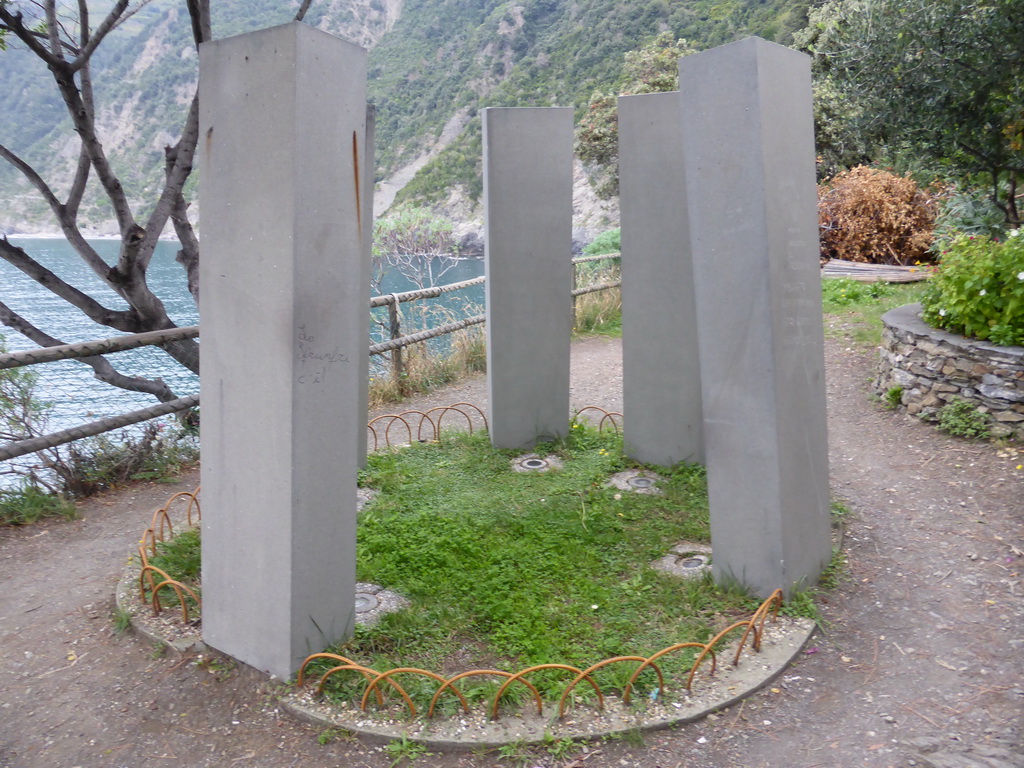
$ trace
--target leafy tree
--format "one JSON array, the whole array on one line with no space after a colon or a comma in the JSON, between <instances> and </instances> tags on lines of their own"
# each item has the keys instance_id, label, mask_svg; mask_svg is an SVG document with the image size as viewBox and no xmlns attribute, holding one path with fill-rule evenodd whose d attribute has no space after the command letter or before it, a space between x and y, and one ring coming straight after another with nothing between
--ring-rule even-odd
<instances>
[{"instance_id":1,"label":"leafy tree","mask_svg":"<svg viewBox=\"0 0 1024 768\"><path fill-rule=\"evenodd\" d=\"M1020 0L831 0L812 15L813 37L810 47L820 59L820 66L860 108L854 117L866 137L893 146L903 144L942 163L950 172L988 178L993 199L1012 227L1021 224L1016 192L1024 164L1024 31Z\"/></svg>"},{"instance_id":2,"label":"leafy tree","mask_svg":"<svg viewBox=\"0 0 1024 768\"><path fill-rule=\"evenodd\" d=\"M458 246L454 236L452 222L445 218L435 216L429 209L410 206L402 206L389 212L388 216L375 222L373 244L373 256L375 271L382 274L386 267L397 270L403 277L420 289L438 285L443 275L456 266Z\"/></svg>"},{"instance_id":3,"label":"leafy tree","mask_svg":"<svg viewBox=\"0 0 1024 768\"><path fill-rule=\"evenodd\" d=\"M600 197L609 198L618 194L618 176L617 97L611 93L598 91L594 93L576 132L575 143L576 154L583 163L596 168L596 188ZM672 91L678 88L678 62L681 57L694 52L684 40L674 40L671 33L662 33L651 42L637 50L626 53L623 74L617 91L624 95L641 94Z\"/></svg>"},{"instance_id":4,"label":"leafy tree","mask_svg":"<svg viewBox=\"0 0 1024 768\"><path fill-rule=\"evenodd\" d=\"M850 168L869 163L873 160L871 148L858 125L861 112L859 102L837 84L833 71L833 59L819 52L835 42L835 9L829 4L811 11L808 26L794 35L793 47L812 55L813 91L813 109L818 181L825 181Z\"/></svg>"}]
</instances>

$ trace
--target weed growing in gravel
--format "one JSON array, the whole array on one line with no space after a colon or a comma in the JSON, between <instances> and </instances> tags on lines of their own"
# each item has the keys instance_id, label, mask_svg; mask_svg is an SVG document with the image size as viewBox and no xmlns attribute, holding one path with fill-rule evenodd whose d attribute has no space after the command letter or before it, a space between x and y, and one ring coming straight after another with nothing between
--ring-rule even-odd
<instances>
[{"instance_id":1,"label":"weed growing in gravel","mask_svg":"<svg viewBox=\"0 0 1024 768\"><path fill-rule=\"evenodd\" d=\"M120 607L116 607L114 611L112 618L114 629L117 634L122 634L131 628L132 615L130 611Z\"/></svg>"},{"instance_id":2,"label":"weed growing in gravel","mask_svg":"<svg viewBox=\"0 0 1024 768\"><path fill-rule=\"evenodd\" d=\"M391 758L395 758L390 764L389 768L395 768L400 762L404 760L410 763L420 756L431 756L431 754L423 744L411 741L404 736L400 739L391 741L386 746L386 750Z\"/></svg>"},{"instance_id":3,"label":"weed growing in gravel","mask_svg":"<svg viewBox=\"0 0 1024 768\"><path fill-rule=\"evenodd\" d=\"M639 748L644 746L644 732L637 728L633 728L620 732L612 733L602 737L602 740L615 742L622 741L630 746Z\"/></svg>"},{"instance_id":4,"label":"weed growing in gravel","mask_svg":"<svg viewBox=\"0 0 1024 768\"><path fill-rule=\"evenodd\" d=\"M518 739L498 747L498 759L504 761L508 762L515 766L524 766L530 761L531 755L528 745L520 739Z\"/></svg>"},{"instance_id":5,"label":"weed growing in gravel","mask_svg":"<svg viewBox=\"0 0 1024 768\"><path fill-rule=\"evenodd\" d=\"M197 669L205 671L214 676L220 682L230 678L236 667L235 661L229 657L207 653L208 654L199 654L193 661L193 666Z\"/></svg>"},{"instance_id":6,"label":"weed growing in gravel","mask_svg":"<svg viewBox=\"0 0 1024 768\"><path fill-rule=\"evenodd\" d=\"M545 732L543 739L543 746L546 751L557 760L565 760L571 757L580 751L584 747L584 742L578 742L569 738L557 739L549 732Z\"/></svg>"},{"instance_id":7,"label":"weed growing in gravel","mask_svg":"<svg viewBox=\"0 0 1024 768\"><path fill-rule=\"evenodd\" d=\"M902 386L897 385L888 389L884 397L885 407L891 410L898 408L902 403L902 398L904 390Z\"/></svg>"},{"instance_id":8,"label":"weed growing in gravel","mask_svg":"<svg viewBox=\"0 0 1024 768\"><path fill-rule=\"evenodd\" d=\"M321 746L325 746L337 741L352 741L356 738L354 734L346 729L337 727L327 727L317 735L317 743Z\"/></svg>"}]
</instances>

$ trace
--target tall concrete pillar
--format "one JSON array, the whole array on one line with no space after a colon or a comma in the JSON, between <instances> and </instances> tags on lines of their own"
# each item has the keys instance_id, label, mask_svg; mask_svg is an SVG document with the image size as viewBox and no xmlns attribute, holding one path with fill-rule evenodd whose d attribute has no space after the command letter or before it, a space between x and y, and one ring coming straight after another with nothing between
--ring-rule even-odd
<instances>
[{"instance_id":1,"label":"tall concrete pillar","mask_svg":"<svg viewBox=\"0 0 1024 768\"><path fill-rule=\"evenodd\" d=\"M365 296L366 310L362 316L361 326L358 332L366 341L367 349L369 345L370 310L369 305L371 276L372 246L374 226L375 135L376 111L375 105L367 105L366 112L365 144L361 166L363 178L360 192L362 196L360 206L362 226L362 244L363 248L360 278L361 284L365 285ZM369 356L368 352L358 358L361 365L359 395L359 404L360 422L369 422ZM361 469L366 467L368 454L368 429L357 429L358 466Z\"/></svg>"},{"instance_id":2,"label":"tall concrete pillar","mask_svg":"<svg viewBox=\"0 0 1024 768\"><path fill-rule=\"evenodd\" d=\"M683 157L679 92L623 96L618 99L620 211L622 249L623 383L624 444L628 456L645 463L669 466L682 462L703 463L701 388L696 307L694 297L689 215Z\"/></svg>"},{"instance_id":3,"label":"tall concrete pillar","mask_svg":"<svg viewBox=\"0 0 1024 768\"><path fill-rule=\"evenodd\" d=\"M573 114L570 108L490 108L483 111L486 305L490 437L496 447L507 449L529 448L539 441L566 436L569 429L569 356L572 325L572 276L571 251Z\"/></svg>"},{"instance_id":4,"label":"tall concrete pillar","mask_svg":"<svg viewBox=\"0 0 1024 768\"><path fill-rule=\"evenodd\" d=\"M805 55L754 37L680 59L683 136L697 300L714 572L719 581L737 581L763 596L780 587L786 591L815 582L831 555L822 315L818 249L810 61Z\"/></svg>"},{"instance_id":5,"label":"tall concrete pillar","mask_svg":"<svg viewBox=\"0 0 1024 768\"><path fill-rule=\"evenodd\" d=\"M366 426L358 407L368 341L364 333L368 288L364 280L365 218L365 50L303 24L293 23L202 45L200 50L203 294L201 313L204 638L209 644L253 666L284 678L293 674L305 656L349 635L354 626L356 479L359 431Z\"/></svg>"}]
</instances>

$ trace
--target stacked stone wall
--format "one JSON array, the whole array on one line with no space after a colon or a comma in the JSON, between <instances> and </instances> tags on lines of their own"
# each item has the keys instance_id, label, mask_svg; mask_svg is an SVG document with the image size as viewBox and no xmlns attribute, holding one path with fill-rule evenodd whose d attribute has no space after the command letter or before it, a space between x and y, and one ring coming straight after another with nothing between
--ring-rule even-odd
<instances>
[{"instance_id":1,"label":"stacked stone wall","mask_svg":"<svg viewBox=\"0 0 1024 768\"><path fill-rule=\"evenodd\" d=\"M874 382L875 393L884 398L897 387L901 388L901 402L909 414L932 418L945 405L957 399L973 402L978 410L991 416L993 436L1024 440L1024 347L1001 347L932 328L921 321L921 304L911 304L890 311L883 316L883 335L877 376Z\"/></svg>"}]
</instances>

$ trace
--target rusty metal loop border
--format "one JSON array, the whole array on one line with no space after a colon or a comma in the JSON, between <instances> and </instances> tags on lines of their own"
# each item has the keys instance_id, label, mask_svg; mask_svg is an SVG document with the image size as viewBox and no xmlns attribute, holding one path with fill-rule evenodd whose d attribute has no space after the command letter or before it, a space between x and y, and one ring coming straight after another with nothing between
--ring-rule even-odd
<instances>
[{"instance_id":1,"label":"rusty metal loop border","mask_svg":"<svg viewBox=\"0 0 1024 768\"><path fill-rule=\"evenodd\" d=\"M743 651L748 645L754 653L759 652L769 614L775 622L783 602L783 590L777 589L745 620L735 622L717 633L708 643L688 642L676 643L648 656L625 655L605 659L583 670L570 665L553 663L530 666L515 673L492 669L475 669L462 672L448 678L428 670L412 667L397 667L381 672L339 655L325 652L309 655L298 670L296 687L304 687L308 665L318 659L329 659L341 662L321 675L315 692L320 696L329 678L340 671L358 671L366 681L359 709L365 712L371 695L375 693L378 706L383 706L384 697L379 684L386 681L404 701L412 718L416 716L416 706L404 688L393 677L400 674L416 674L441 683L432 698L426 714L429 720L433 715L441 695L449 689L457 696L465 712L469 712L469 702L454 683L469 676L497 676L506 678L493 698L490 708L490 719L497 719L501 700L512 684L519 681L528 687L538 708L538 714L543 714L543 700L537 688L525 676L543 670L556 669L574 673L575 677L563 690L557 706L557 719L564 718L566 703L575 687L585 679L597 694L598 709L603 709L605 696L592 674L599 669L620 662L640 662L623 691L623 702L628 705L636 680L649 667L658 675L659 690L665 691L664 674L654 662L672 652L686 648L700 648L687 677L685 688L690 691L696 673L706 658L711 657L711 677L717 670L716 647L739 628L744 630L731 663L737 667ZM186 500L186 518L189 526L201 520L200 486L193 491L175 493L153 515L150 526L143 533L138 549L141 566L139 582L141 600L145 603L147 581L151 596L149 600L155 613L162 611L158 591L168 587L177 593L182 609L182 620L188 623L188 611L184 593L188 593L201 608L201 600L195 592L148 562L147 549L155 553L157 544L173 533L173 524L167 511L177 500ZM448 411L455 410L466 418L472 432L472 418L458 407L470 407L486 422L486 415L476 406L466 402L450 406L377 417L367 425L377 438L372 425L380 419L393 418L385 432L385 440L395 418L403 420L411 437L412 428L404 416L412 413L422 417L416 434L422 434L423 420L431 424L436 438L440 438L440 421ZM618 425L613 417L622 415L596 406L589 406L577 411L576 417L589 409L604 413L598 429L609 419L618 434ZM164 578L158 584L153 577L153 572ZM429 416L439 411L437 423Z\"/></svg>"}]
</instances>

